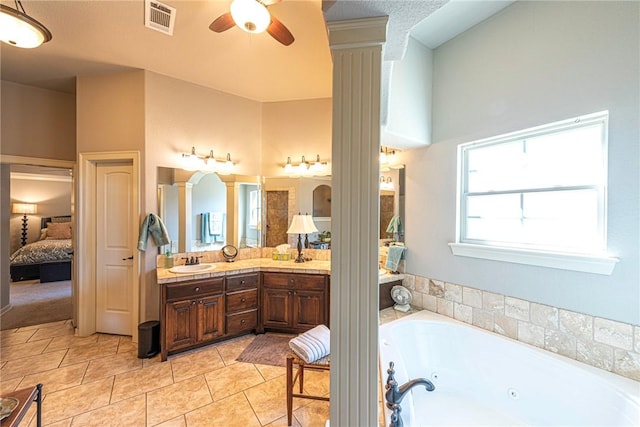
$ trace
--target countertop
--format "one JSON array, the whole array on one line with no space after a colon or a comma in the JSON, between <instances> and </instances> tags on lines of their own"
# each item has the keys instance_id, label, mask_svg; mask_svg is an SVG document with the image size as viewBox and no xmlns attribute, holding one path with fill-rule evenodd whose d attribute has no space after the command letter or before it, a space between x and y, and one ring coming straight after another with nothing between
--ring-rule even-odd
<instances>
[{"instance_id":1,"label":"countertop","mask_svg":"<svg viewBox=\"0 0 640 427\"><path fill-rule=\"evenodd\" d=\"M228 275L256 272L279 272L286 273L331 274L331 261L324 261L314 260L301 263L297 263L293 260L285 261L278 261L267 258L256 258L245 260L238 260L233 262L203 263L203 265L212 265L213 268L204 272L192 273L171 273L168 268L157 267L157 278L158 284L172 283L196 279L200 279L214 277L222 277ZM379 276L379 283L385 283L403 279L405 274L397 274L388 273Z\"/></svg>"}]
</instances>

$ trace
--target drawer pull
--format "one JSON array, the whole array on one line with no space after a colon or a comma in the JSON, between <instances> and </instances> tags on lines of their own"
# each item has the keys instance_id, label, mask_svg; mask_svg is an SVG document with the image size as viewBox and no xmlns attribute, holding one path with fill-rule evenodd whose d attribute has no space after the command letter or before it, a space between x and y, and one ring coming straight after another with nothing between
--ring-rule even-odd
<instances>
[{"instance_id":1,"label":"drawer pull","mask_svg":"<svg viewBox=\"0 0 640 427\"><path fill-rule=\"evenodd\" d=\"M192 305L195 305L196 303L196 301L192 301Z\"/></svg>"},{"instance_id":2,"label":"drawer pull","mask_svg":"<svg viewBox=\"0 0 640 427\"><path fill-rule=\"evenodd\" d=\"M242 303L246 302L246 298L241 298L241 302L244 302Z\"/></svg>"},{"instance_id":3,"label":"drawer pull","mask_svg":"<svg viewBox=\"0 0 640 427\"><path fill-rule=\"evenodd\" d=\"M240 280L242 281L239 283L244 284L246 283L245 280Z\"/></svg>"},{"instance_id":4,"label":"drawer pull","mask_svg":"<svg viewBox=\"0 0 640 427\"><path fill-rule=\"evenodd\" d=\"M241 322L241 324L245 324L246 323L246 319L242 319Z\"/></svg>"},{"instance_id":5,"label":"drawer pull","mask_svg":"<svg viewBox=\"0 0 640 427\"><path fill-rule=\"evenodd\" d=\"M200 291L200 287L195 287L194 290L195 292L199 292Z\"/></svg>"}]
</instances>

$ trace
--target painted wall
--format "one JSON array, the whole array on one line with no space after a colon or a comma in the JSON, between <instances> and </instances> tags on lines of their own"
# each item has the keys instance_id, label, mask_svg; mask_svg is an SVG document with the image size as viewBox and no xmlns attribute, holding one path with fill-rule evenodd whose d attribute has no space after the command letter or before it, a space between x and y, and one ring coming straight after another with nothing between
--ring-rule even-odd
<instances>
[{"instance_id":1,"label":"painted wall","mask_svg":"<svg viewBox=\"0 0 640 427\"><path fill-rule=\"evenodd\" d=\"M1 138L0 153L6 155L36 157L74 161L76 156L75 143L76 138L75 103L74 95L14 83L2 80L0 88L2 120L0 120L0 132Z\"/></svg>"},{"instance_id":2,"label":"painted wall","mask_svg":"<svg viewBox=\"0 0 640 427\"><path fill-rule=\"evenodd\" d=\"M328 161L331 156L332 102L331 98L293 101L262 104L263 119L262 138L262 175L269 177L284 176L283 167L287 160L290 156L293 164L299 164L303 155L307 161L314 161L319 154L322 161Z\"/></svg>"},{"instance_id":3,"label":"painted wall","mask_svg":"<svg viewBox=\"0 0 640 427\"><path fill-rule=\"evenodd\" d=\"M407 160L407 272L421 276L464 285L619 321L640 324L640 174L640 2L516 2L501 12L436 49L433 56L433 145L412 151ZM603 110L609 110L608 251L621 259L611 276L575 272L453 256L446 244L455 240L456 192L456 150L457 144Z\"/></svg>"}]
</instances>

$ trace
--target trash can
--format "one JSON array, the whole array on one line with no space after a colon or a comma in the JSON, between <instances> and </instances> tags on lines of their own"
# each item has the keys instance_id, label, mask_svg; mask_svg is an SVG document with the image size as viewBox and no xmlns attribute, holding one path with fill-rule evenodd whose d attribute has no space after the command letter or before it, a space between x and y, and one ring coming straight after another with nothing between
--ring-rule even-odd
<instances>
[{"instance_id":1,"label":"trash can","mask_svg":"<svg viewBox=\"0 0 640 427\"><path fill-rule=\"evenodd\" d=\"M159 321L146 321L138 325L138 358L151 358L160 352L160 325Z\"/></svg>"}]
</instances>

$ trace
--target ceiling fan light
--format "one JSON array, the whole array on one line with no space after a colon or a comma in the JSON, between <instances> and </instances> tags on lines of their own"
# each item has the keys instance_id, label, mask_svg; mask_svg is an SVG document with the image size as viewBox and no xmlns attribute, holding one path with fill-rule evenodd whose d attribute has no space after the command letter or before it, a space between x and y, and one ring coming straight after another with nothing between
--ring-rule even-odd
<instances>
[{"instance_id":1,"label":"ceiling fan light","mask_svg":"<svg viewBox=\"0 0 640 427\"><path fill-rule=\"evenodd\" d=\"M261 33L265 31L271 22L271 17L265 6L257 0L233 0L230 7L230 11L233 19L238 26L246 32L255 33Z\"/></svg>"},{"instance_id":2,"label":"ceiling fan light","mask_svg":"<svg viewBox=\"0 0 640 427\"><path fill-rule=\"evenodd\" d=\"M26 48L34 48L52 39L52 35L47 28L37 21L24 13L10 7L0 4L0 40L6 43L17 47Z\"/></svg>"}]
</instances>

